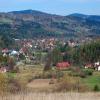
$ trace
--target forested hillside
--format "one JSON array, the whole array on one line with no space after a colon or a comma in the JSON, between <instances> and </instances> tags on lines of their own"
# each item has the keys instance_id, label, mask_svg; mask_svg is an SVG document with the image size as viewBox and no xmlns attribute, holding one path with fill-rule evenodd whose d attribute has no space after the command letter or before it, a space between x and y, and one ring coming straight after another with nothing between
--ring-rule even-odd
<instances>
[{"instance_id":1,"label":"forested hillside","mask_svg":"<svg viewBox=\"0 0 100 100\"><path fill-rule=\"evenodd\" d=\"M93 37L100 36L100 16L85 15L79 14L73 14L66 16L54 15L41 12L32 10L25 10L21 11L16 11L5 13L0 13L0 35L4 34L7 35L12 38L30 38L37 37L54 36L60 36L62 35L68 37L87 37L85 36Z\"/></svg>"}]
</instances>

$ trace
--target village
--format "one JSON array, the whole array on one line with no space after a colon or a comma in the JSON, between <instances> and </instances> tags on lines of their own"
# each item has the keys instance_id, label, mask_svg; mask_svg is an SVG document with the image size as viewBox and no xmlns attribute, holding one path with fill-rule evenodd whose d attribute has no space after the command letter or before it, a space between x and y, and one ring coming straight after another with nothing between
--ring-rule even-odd
<instances>
[{"instance_id":1,"label":"village","mask_svg":"<svg viewBox=\"0 0 100 100\"><path fill-rule=\"evenodd\" d=\"M68 46L74 48L79 46L87 42L91 42L93 40L89 38L88 38L81 40L73 40L54 38L45 38L47 39L43 38L44 39L40 38L42 39L25 39L21 40L19 39L15 39L16 44L18 47L18 49L17 50L12 48L13 49L3 48L0 52L0 54L4 57L5 57L9 56L14 58L16 62L17 63L24 60L24 62L32 64L36 65L34 64L38 63L43 64L45 63L46 55L48 52L53 51L53 50L57 45L57 43L61 43L59 44L64 45L68 44ZM93 68L99 71L100 69L100 62L95 62L94 64L90 64L90 63L85 64L84 68ZM64 67L71 66L68 61L64 62L57 62L59 63L55 65L57 66L59 65L63 68ZM8 68L4 65L4 69L2 66L0 70L1 70L2 73L3 68L5 73L7 69L10 69Z\"/></svg>"},{"instance_id":2,"label":"village","mask_svg":"<svg viewBox=\"0 0 100 100\"><path fill-rule=\"evenodd\" d=\"M100 100L100 0L0 0L0 100Z\"/></svg>"},{"instance_id":3,"label":"village","mask_svg":"<svg viewBox=\"0 0 100 100\"><path fill-rule=\"evenodd\" d=\"M7 84L13 84L14 86L15 91L20 91L21 88L22 90L24 85L24 89L28 89L32 91L39 91L37 92L43 91L47 92L54 91L71 91L69 90L78 91L99 91L99 89L100 85L98 80L100 79L100 59L98 59L99 56L95 53L100 53L89 48L90 50L89 55L85 56L84 57L84 53L87 53L88 47L87 49L85 45L93 45L92 43L92 39L80 40L75 39L77 40L70 39L70 40L54 38L48 38L44 39L40 38L42 39L25 39L21 40L19 39L15 39L17 48L8 49L10 48L3 48L0 52L0 75L6 75L7 78L8 76L9 83ZM95 56L97 59L93 58L92 60L92 56L90 52L92 52L92 51L97 55ZM98 41L97 41L95 42L94 42L94 46L99 47ZM83 56L80 56L80 54L83 54ZM42 84L40 86L39 82L40 83ZM75 55L79 55L78 57ZM78 81L78 85L76 84ZM82 51L87 50L84 52ZM75 51L78 50L77 52ZM78 65L77 63L78 60Z\"/></svg>"}]
</instances>

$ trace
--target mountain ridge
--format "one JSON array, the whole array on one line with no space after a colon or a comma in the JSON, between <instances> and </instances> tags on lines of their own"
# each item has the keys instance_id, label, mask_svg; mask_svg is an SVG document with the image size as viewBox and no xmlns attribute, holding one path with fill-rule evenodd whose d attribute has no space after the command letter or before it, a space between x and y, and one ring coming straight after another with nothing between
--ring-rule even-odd
<instances>
[{"instance_id":1,"label":"mountain ridge","mask_svg":"<svg viewBox=\"0 0 100 100\"><path fill-rule=\"evenodd\" d=\"M39 11L28 9L30 10L14 11L13 11L5 13L0 13L0 35L4 34L8 34L10 36L14 38L30 38L37 37L54 36L52 37L57 36L55 37L62 35L68 37L82 37L91 36L95 37L96 36L100 36L100 28L99 30L100 24L100 16L98 15L87 15L76 13L65 16L53 14L51 14Z\"/></svg>"}]
</instances>

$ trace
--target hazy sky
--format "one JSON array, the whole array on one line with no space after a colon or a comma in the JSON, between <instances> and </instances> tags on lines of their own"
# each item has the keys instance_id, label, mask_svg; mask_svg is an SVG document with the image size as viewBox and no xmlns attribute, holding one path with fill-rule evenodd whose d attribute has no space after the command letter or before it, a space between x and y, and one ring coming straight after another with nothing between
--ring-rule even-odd
<instances>
[{"instance_id":1,"label":"hazy sky","mask_svg":"<svg viewBox=\"0 0 100 100\"><path fill-rule=\"evenodd\" d=\"M72 13L76 13L91 14L95 14L100 15L100 0L0 0L0 12L14 11L19 10L23 10L30 9L37 10L50 13L55 14L63 15L67 15Z\"/></svg>"}]
</instances>

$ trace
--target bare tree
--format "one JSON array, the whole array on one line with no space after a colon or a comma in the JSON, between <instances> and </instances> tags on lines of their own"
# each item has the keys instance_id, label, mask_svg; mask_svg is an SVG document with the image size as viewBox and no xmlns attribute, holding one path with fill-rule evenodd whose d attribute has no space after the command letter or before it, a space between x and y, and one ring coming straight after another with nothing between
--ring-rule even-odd
<instances>
[{"instance_id":1,"label":"bare tree","mask_svg":"<svg viewBox=\"0 0 100 100\"><path fill-rule=\"evenodd\" d=\"M51 54L50 51L47 55L46 63L44 69L44 71L46 71L50 69L51 63Z\"/></svg>"}]
</instances>

